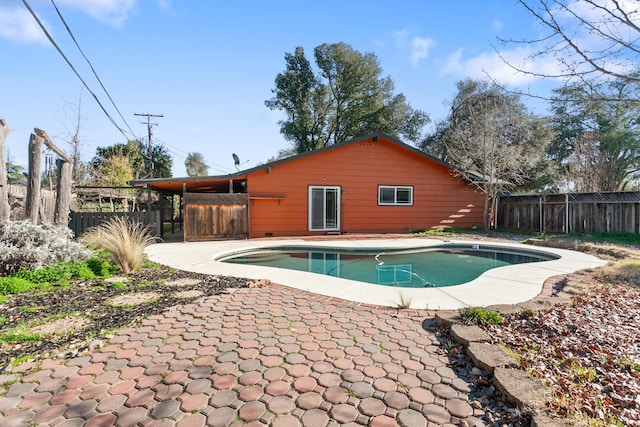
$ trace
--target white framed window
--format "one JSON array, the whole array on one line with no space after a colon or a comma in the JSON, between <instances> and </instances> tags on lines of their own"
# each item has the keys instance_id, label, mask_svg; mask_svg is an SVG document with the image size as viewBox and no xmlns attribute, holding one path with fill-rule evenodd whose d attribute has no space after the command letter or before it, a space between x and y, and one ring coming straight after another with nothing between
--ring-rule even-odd
<instances>
[{"instance_id":1,"label":"white framed window","mask_svg":"<svg viewBox=\"0 0 640 427\"><path fill-rule=\"evenodd\" d=\"M409 206L413 205L413 186L394 186L378 185L378 205L400 205Z\"/></svg>"}]
</instances>

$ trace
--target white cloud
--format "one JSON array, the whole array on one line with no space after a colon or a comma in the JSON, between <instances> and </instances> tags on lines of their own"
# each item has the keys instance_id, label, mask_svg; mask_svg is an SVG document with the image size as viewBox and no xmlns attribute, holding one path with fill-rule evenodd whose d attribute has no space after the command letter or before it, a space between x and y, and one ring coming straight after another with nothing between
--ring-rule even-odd
<instances>
[{"instance_id":1,"label":"white cloud","mask_svg":"<svg viewBox=\"0 0 640 427\"><path fill-rule=\"evenodd\" d=\"M461 78L471 78L478 79L489 78L504 84L518 86L529 84L540 79L533 74L556 74L558 70L558 63L552 58L531 58L531 53L527 47L520 47L515 49L498 53L494 52L485 52L473 57L463 58L464 50L459 49L448 57L446 64L440 71L442 75L451 75ZM532 74L518 72L514 67L524 70Z\"/></svg>"},{"instance_id":2,"label":"white cloud","mask_svg":"<svg viewBox=\"0 0 640 427\"><path fill-rule=\"evenodd\" d=\"M22 8L18 9L0 8L0 37L15 43L39 43L46 44L48 42L43 32L32 16L27 10Z\"/></svg>"},{"instance_id":3,"label":"white cloud","mask_svg":"<svg viewBox=\"0 0 640 427\"><path fill-rule=\"evenodd\" d=\"M412 50L411 53L411 62L414 67L418 66L419 61L427 58L429 50L434 44L434 41L430 38L414 37L411 42L411 46Z\"/></svg>"},{"instance_id":4,"label":"white cloud","mask_svg":"<svg viewBox=\"0 0 640 427\"><path fill-rule=\"evenodd\" d=\"M412 30L404 29L393 32L393 37L396 48L403 54L409 54L409 59L414 69L418 65L420 61L425 59L428 57L429 51L435 44L434 40L430 38L417 36L412 36Z\"/></svg>"},{"instance_id":5,"label":"white cloud","mask_svg":"<svg viewBox=\"0 0 640 427\"><path fill-rule=\"evenodd\" d=\"M100 22L117 28L122 26L136 9L141 0L58 0L57 4L64 15L65 9L74 9ZM29 12L17 2L11 2L17 5L0 7L0 38L6 39L16 43L40 43L47 44L48 42L44 34ZM156 0L157 7L166 12L170 11L172 0ZM51 8L42 6L41 9L51 13ZM48 26L39 13L40 18L48 28ZM37 14L39 9L35 8Z\"/></svg>"},{"instance_id":6,"label":"white cloud","mask_svg":"<svg viewBox=\"0 0 640 427\"><path fill-rule=\"evenodd\" d=\"M122 26L133 10L138 0L59 0L58 5L65 5L79 10L97 20L104 23L118 27Z\"/></svg>"}]
</instances>

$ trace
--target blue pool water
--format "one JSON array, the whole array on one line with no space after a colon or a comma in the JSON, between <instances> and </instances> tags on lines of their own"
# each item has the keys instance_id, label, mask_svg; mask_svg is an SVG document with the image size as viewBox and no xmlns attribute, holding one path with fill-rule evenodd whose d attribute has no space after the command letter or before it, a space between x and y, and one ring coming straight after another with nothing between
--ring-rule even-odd
<instances>
[{"instance_id":1,"label":"blue pool water","mask_svg":"<svg viewBox=\"0 0 640 427\"><path fill-rule=\"evenodd\" d=\"M362 251L309 248L300 249L284 248L254 251L225 258L223 262L274 267L304 271L381 285L417 288L450 286L468 282L478 277L487 270L508 265L543 261L555 259L549 255L532 252L521 253L494 248L482 249L475 246L470 247L447 249L430 249L391 251Z\"/></svg>"}]
</instances>

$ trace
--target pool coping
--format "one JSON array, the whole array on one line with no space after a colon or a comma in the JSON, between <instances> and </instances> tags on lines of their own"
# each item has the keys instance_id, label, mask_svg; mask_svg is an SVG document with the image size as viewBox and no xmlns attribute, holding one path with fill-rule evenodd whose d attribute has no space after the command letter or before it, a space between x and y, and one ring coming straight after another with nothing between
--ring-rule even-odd
<instances>
[{"instance_id":1,"label":"pool coping","mask_svg":"<svg viewBox=\"0 0 640 427\"><path fill-rule=\"evenodd\" d=\"M409 308L435 310L453 310L469 306L487 306L501 304L515 304L530 300L539 295L547 278L572 272L604 266L607 262L588 254L559 248L541 247L508 242L455 240L442 240L430 238L403 238L312 240L300 238L285 239L251 239L222 241L167 243L150 245L145 251L150 260L182 270L200 273L240 277L252 280L267 280L282 285L327 296L374 305L393 307L408 306ZM269 267L224 263L216 259L240 252L279 246L348 249L364 250L368 248L395 249L432 248L446 244L461 245L475 245L519 249L529 252L539 252L557 255L558 259L527 264L513 265L491 269L472 281L463 284L439 288L402 288L377 285L313 273Z\"/></svg>"}]
</instances>

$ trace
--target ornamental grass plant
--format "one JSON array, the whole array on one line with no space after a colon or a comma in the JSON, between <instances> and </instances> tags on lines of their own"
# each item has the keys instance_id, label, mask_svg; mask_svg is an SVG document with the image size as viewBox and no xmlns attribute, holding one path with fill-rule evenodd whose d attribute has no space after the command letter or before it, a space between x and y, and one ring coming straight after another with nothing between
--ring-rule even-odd
<instances>
[{"instance_id":1,"label":"ornamental grass plant","mask_svg":"<svg viewBox=\"0 0 640 427\"><path fill-rule=\"evenodd\" d=\"M150 227L141 224L122 217L114 217L108 222L100 225L91 229L81 237L81 241L89 245L109 252L120 269L123 274L129 274L130 272L137 271L142 267L145 261L144 251L146 247L156 242L157 238L152 235Z\"/></svg>"}]
</instances>

